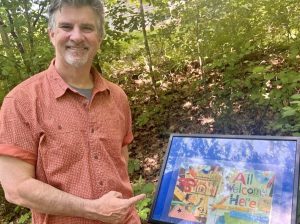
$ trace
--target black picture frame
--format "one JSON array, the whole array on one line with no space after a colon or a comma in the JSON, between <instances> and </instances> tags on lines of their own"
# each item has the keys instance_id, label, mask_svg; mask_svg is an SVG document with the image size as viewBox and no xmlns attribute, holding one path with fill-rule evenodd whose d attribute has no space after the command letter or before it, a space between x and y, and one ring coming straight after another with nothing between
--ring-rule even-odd
<instances>
[{"instance_id":1,"label":"black picture frame","mask_svg":"<svg viewBox=\"0 0 300 224\"><path fill-rule=\"evenodd\" d=\"M250 223L265 224L296 224L297 204L297 197L299 182L299 138L282 136L252 136L230 135L199 135L175 134L170 135L169 143L161 170L159 180L149 218L149 223L184 224L246 224Z\"/></svg>"}]
</instances>

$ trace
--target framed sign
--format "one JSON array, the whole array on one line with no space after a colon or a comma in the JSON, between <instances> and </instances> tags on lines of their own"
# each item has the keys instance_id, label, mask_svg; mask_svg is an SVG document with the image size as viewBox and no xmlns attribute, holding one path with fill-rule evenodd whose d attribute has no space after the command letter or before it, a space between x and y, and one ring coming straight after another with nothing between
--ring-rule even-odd
<instances>
[{"instance_id":1,"label":"framed sign","mask_svg":"<svg viewBox=\"0 0 300 224\"><path fill-rule=\"evenodd\" d=\"M160 177L149 219L149 223L186 224L286 224L296 224L296 218L299 166L299 138L293 137L246 136L198 135L189 135L171 134L168 147L161 170Z\"/></svg>"}]
</instances>

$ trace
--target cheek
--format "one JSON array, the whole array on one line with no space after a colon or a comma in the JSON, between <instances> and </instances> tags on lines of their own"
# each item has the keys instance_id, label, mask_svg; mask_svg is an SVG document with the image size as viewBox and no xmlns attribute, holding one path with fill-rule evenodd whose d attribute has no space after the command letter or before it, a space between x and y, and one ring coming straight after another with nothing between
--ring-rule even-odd
<instances>
[{"instance_id":1,"label":"cheek","mask_svg":"<svg viewBox=\"0 0 300 224\"><path fill-rule=\"evenodd\" d=\"M100 44L100 40L98 36L97 35L94 35L90 36L87 38L90 42L91 44L98 47Z\"/></svg>"},{"instance_id":2,"label":"cheek","mask_svg":"<svg viewBox=\"0 0 300 224\"><path fill-rule=\"evenodd\" d=\"M95 52L97 52L100 46L100 44L98 40L92 40L88 43L92 46L92 51Z\"/></svg>"},{"instance_id":3,"label":"cheek","mask_svg":"<svg viewBox=\"0 0 300 224\"><path fill-rule=\"evenodd\" d=\"M67 43L69 38L69 35L67 34L63 35L58 35L56 39L56 45L62 46L63 45Z\"/></svg>"}]
</instances>

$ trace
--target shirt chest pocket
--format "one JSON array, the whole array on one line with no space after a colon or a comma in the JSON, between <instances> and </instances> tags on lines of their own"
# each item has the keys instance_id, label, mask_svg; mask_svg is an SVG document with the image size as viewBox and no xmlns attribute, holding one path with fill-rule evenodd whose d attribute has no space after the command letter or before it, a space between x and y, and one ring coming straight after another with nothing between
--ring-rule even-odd
<instances>
[{"instance_id":1,"label":"shirt chest pocket","mask_svg":"<svg viewBox=\"0 0 300 224\"><path fill-rule=\"evenodd\" d=\"M107 118L101 122L101 127L103 127L104 128L99 128L98 131L95 136L99 143L102 147L99 147L99 149L103 149L113 158L119 158L121 154L121 150L123 141L125 134L124 121L120 120L122 119L115 118L113 119Z\"/></svg>"},{"instance_id":2,"label":"shirt chest pocket","mask_svg":"<svg viewBox=\"0 0 300 224\"><path fill-rule=\"evenodd\" d=\"M65 172L70 169L78 163L83 157L86 150L86 146L85 138L86 132L79 127L74 126L69 123L67 127L62 123L52 122L52 127L45 131L42 141L40 141L39 150L42 156L43 163L45 168L48 172L54 173L59 172Z\"/></svg>"}]
</instances>

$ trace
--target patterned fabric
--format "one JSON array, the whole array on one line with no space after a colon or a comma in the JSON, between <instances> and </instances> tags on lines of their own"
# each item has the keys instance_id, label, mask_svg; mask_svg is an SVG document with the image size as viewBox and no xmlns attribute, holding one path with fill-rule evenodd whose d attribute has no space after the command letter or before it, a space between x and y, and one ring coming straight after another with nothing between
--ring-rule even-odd
<instances>
[{"instance_id":1,"label":"patterned fabric","mask_svg":"<svg viewBox=\"0 0 300 224\"><path fill-rule=\"evenodd\" d=\"M127 97L121 88L101 77L94 69L90 70L94 78L94 86L91 102L67 85L56 71L53 60L48 69L26 80L11 91L6 97L1 108L0 119L0 154L16 157L33 164L36 169L36 178L61 190L83 198L95 199L112 190L120 192L126 197L132 197L132 191L128 176L126 162L121 153L121 148L133 140L131 129L131 115ZM55 216L42 214L32 211L34 224L51 223L59 224L76 223L80 224L101 223L80 218ZM139 218L134 210L126 223L140 223Z\"/></svg>"}]
</instances>

